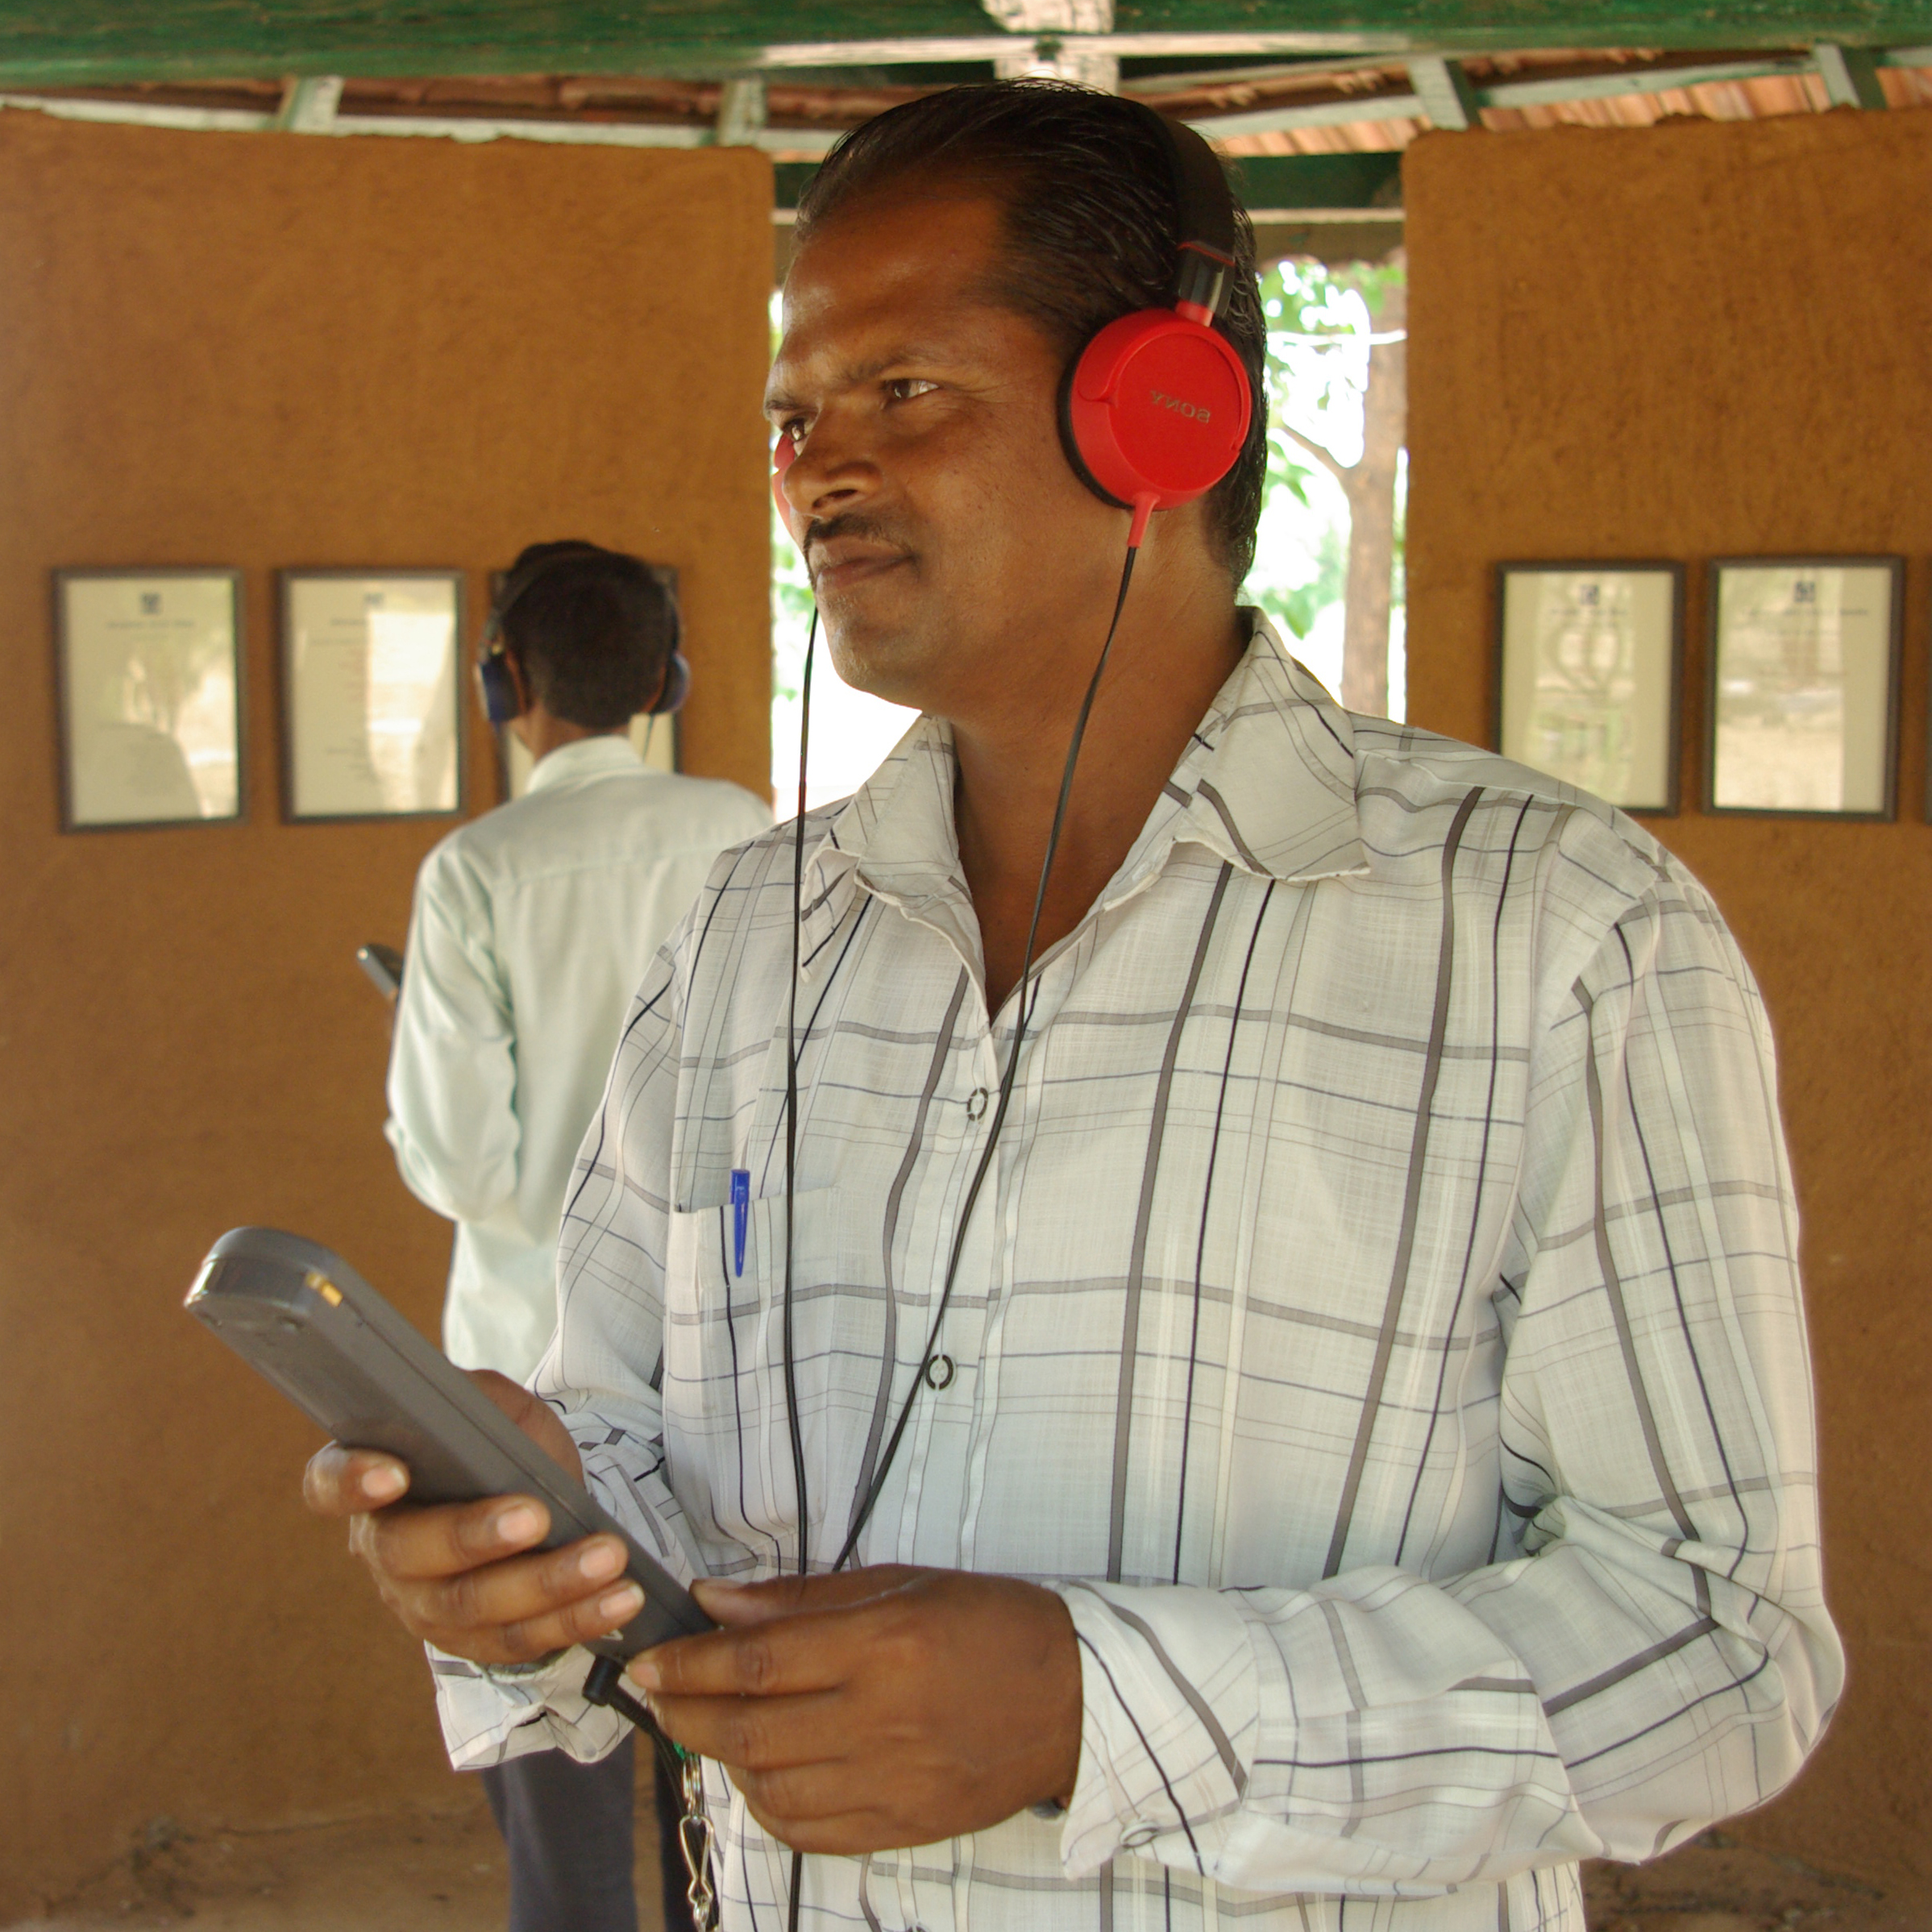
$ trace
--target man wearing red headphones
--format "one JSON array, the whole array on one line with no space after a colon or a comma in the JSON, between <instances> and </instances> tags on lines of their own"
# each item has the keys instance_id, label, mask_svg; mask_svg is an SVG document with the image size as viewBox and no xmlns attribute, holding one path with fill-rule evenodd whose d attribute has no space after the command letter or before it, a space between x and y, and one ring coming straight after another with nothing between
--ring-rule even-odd
<instances>
[{"instance_id":1,"label":"man wearing red headphones","mask_svg":"<svg viewBox=\"0 0 1932 1932\"><path fill-rule=\"evenodd\" d=\"M1706 895L1644 831L1606 806L1486 753L1340 709L1236 596L1252 557L1265 455L1260 312L1248 235L1191 139L1112 97L1024 82L954 90L888 112L841 146L806 193L767 406L780 439L783 500L841 675L925 715L857 796L728 854L638 999L564 1218L559 1337L535 1388L492 1392L644 1543L689 1572L719 1631L645 1653L629 1671L668 1735L704 1760L714 1879L727 1927L1124 1929L1582 1930L1579 1859L1647 1857L1782 1787L1827 1721L1843 1664L1821 1597L1809 1377L1768 1032L1754 985ZM397 1513L408 1473L390 1459L330 1448L310 1466L311 1506L343 1516L393 1608L436 1647L445 1730L459 1764L550 1745L594 1756L623 1726L584 1694L586 1641L639 1607L614 1538L534 1554L545 1519L528 1498Z\"/></svg>"}]
</instances>

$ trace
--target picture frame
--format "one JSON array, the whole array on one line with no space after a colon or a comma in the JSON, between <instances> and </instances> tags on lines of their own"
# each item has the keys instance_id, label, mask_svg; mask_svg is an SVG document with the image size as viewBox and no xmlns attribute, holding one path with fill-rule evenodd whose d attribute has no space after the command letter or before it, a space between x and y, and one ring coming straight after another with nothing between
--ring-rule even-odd
<instances>
[{"instance_id":1,"label":"picture frame","mask_svg":"<svg viewBox=\"0 0 1932 1932\"><path fill-rule=\"evenodd\" d=\"M1679 811L1685 568L1670 560L1535 559L1497 563L1493 688L1494 744L1501 753L1631 812L1672 816Z\"/></svg>"},{"instance_id":2,"label":"picture frame","mask_svg":"<svg viewBox=\"0 0 1932 1932\"><path fill-rule=\"evenodd\" d=\"M465 573L459 569L331 568L285 569L280 572L282 815L289 823L456 816L463 810L467 721L463 662Z\"/></svg>"},{"instance_id":3,"label":"picture frame","mask_svg":"<svg viewBox=\"0 0 1932 1932\"><path fill-rule=\"evenodd\" d=\"M1710 565L1708 694L1703 809L1710 812L1887 822L1896 818L1905 561L1899 556L1793 555L1714 559Z\"/></svg>"},{"instance_id":4,"label":"picture frame","mask_svg":"<svg viewBox=\"0 0 1932 1932\"><path fill-rule=\"evenodd\" d=\"M222 567L64 567L52 571L60 826L64 833L241 823L246 816L245 672L242 572Z\"/></svg>"},{"instance_id":5,"label":"picture frame","mask_svg":"<svg viewBox=\"0 0 1932 1932\"><path fill-rule=\"evenodd\" d=\"M628 735L642 763L671 775L682 771L681 711L663 715L638 714L630 720ZM526 795L535 762L530 753L507 725L494 727L497 804L509 803ZM677 602L679 574L675 567L646 563L646 567ZM494 571L488 580L492 610L509 573Z\"/></svg>"}]
</instances>

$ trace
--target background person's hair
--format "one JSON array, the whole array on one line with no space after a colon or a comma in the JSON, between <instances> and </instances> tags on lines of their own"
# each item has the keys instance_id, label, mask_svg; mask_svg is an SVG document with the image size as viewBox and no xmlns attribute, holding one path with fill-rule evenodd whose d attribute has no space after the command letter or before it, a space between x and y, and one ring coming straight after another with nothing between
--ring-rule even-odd
<instances>
[{"instance_id":1,"label":"background person's hair","mask_svg":"<svg viewBox=\"0 0 1932 1932\"><path fill-rule=\"evenodd\" d=\"M1177 267L1177 207L1170 152L1143 108L1112 95L1061 81L1030 79L962 85L887 110L845 136L808 182L800 200L796 239L802 247L814 228L863 195L928 181L980 186L1005 206L1006 260L991 292L995 299L1037 322L1071 358L1099 329L1123 314L1171 302ZM1208 497L1210 531L1237 588L1252 564L1266 469L1265 326L1254 268L1252 224L1236 201L1237 261L1223 326L1249 372L1255 405L1249 434L1232 471Z\"/></svg>"},{"instance_id":2,"label":"background person's hair","mask_svg":"<svg viewBox=\"0 0 1932 1932\"><path fill-rule=\"evenodd\" d=\"M511 574L551 556L563 556L514 600L502 620L504 644L521 667L530 696L560 719L595 730L620 729L654 700L678 639L678 615L671 594L646 564L633 556L568 541L534 544L518 555Z\"/></svg>"}]
</instances>

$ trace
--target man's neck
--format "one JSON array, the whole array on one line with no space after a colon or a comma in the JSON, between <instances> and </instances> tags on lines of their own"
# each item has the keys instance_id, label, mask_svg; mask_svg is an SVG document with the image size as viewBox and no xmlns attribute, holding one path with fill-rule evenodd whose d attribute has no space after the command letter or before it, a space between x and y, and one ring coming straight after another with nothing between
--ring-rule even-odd
<instances>
[{"instance_id":1,"label":"man's neck","mask_svg":"<svg viewBox=\"0 0 1932 1932\"><path fill-rule=\"evenodd\" d=\"M551 752L567 745L590 738L623 736L625 726L599 730L557 717L540 704L533 706L516 719L513 726L535 762L540 762Z\"/></svg>"},{"instance_id":2,"label":"man's neck","mask_svg":"<svg viewBox=\"0 0 1932 1932\"><path fill-rule=\"evenodd\" d=\"M1036 959L1078 925L1126 858L1199 721L1238 662L1246 642L1224 580L1203 596L1201 586L1156 581L1133 586L1086 733L1033 950ZM951 720L959 766L954 808L961 859L981 929L988 1012L997 1012L1020 974L1039 875L1090 662L1075 686L1053 693L1047 715Z\"/></svg>"}]
</instances>

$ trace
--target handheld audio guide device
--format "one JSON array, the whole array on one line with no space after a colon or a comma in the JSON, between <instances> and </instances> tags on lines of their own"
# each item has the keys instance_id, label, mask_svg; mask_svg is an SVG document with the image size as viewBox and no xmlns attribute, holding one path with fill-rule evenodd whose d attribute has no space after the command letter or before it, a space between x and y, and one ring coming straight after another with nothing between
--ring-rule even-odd
<instances>
[{"instance_id":1,"label":"handheld audio guide device","mask_svg":"<svg viewBox=\"0 0 1932 1932\"><path fill-rule=\"evenodd\" d=\"M399 995L404 964L403 955L397 949L379 942L368 942L358 949L355 958L377 990L386 998L393 1000Z\"/></svg>"},{"instance_id":2,"label":"handheld audio guide device","mask_svg":"<svg viewBox=\"0 0 1932 1932\"><path fill-rule=\"evenodd\" d=\"M547 1455L339 1257L319 1244L272 1228L242 1228L224 1235L212 1248L186 1299L185 1308L335 1439L348 1447L381 1450L406 1463L412 1477L405 1504L466 1502L507 1494L535 1495L548 1507L551 1528L542 1548L555 1548L599 1532L618 1536L628 1552L625 1575L644 1591L645 1604L630 1623L585 1647L600 1656L621 1660L662 1641L714 1628L686 1589L593 1500L583 1485Z\"/></svg>"}]
</instances>

